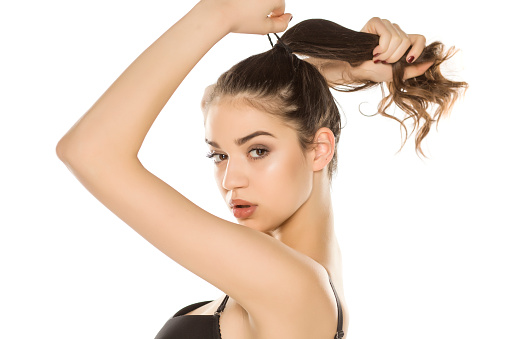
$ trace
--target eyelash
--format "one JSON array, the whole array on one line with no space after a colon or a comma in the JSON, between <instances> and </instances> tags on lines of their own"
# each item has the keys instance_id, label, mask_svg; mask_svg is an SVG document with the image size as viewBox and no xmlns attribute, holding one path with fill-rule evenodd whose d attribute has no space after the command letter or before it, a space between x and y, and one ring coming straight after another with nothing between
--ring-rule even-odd
<instances>
[{"instance_id":1,"label":"eyelash","mask_svg":"<svg viewBox=\"0 0 509 339\"><path fill-rule=\"evenodd\" d=\"M265 148L259 147L255 147L257 148L253 148L247 153L249 154L254 151L262 151L263 153L262 155L255 157L250 156L252 160L259 160L267 156L269 152L269 150Z\"/></svg>"},{"instance_id":2,"label":"eyelash","mask_svg":"<svg viewBox=\"0 0 509 339\"><path fill-rule=\"evenodd\" d=\"M226 156L225 154L214 152L216 151L211 151L206 154L207 159L208 158L213 159L213 160L215 164L219 164L222 160L220 161L216 161L215 156Z\"/></svg>"},{"instance_id":3,"label":"eyelash","mask_svg":"<svg viewBox=\"0 0 509 339\"><path fill-rule=\"evenodd\" d=\"M248 153L249 154L254 151L262 151L263 153L264 154L255 157L251 156L250 155L251 160L258 160L262 159L266 157L270 151L268 149L260 147L256 147L249 150ZM221 159L223 160L216 161L215 157L218 156L223 156L227 157L227 155L222 153L219 153L215 151L211 151L206 154L207 159L208 158L213 159L215 164L218 164L227 159Z\"/></svg>"}]
</instances>

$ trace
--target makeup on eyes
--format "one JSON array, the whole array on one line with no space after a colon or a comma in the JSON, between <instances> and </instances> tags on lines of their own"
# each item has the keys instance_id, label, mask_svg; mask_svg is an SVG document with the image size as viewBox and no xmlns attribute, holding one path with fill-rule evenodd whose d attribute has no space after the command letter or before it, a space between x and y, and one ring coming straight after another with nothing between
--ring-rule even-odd
<instances>
[{"instance_id":1,"label":"makeup on eyes","mask_svg":"<svg viewBox=\"0 0 509 339\"><path fill-rule=\"evenodd\" d=\"M214 163L218 164L219 163L225 160L228 156L226 154L215 152L217 151L209 151L206 155L207 158L213 159Z\"/></svg>"},{"instance_id":2,"label":"makeup on eyes","mask_svg":"<svg viewBox=\"0 0 509 339\"><path fill-rule=\"evenodd\" d=\"M254 145L249 147L247 152L247 156L252 160L259 160L265 158L270 153L270 149L266 146L262 145ZM228 159L228 155L224 153L214 150L210 150L206 155L207 158L213 159L216 164Z\"/></svg>"},{"instance_id":3,"label":"makeup on eyes","mask_svg":"<svg viewBox=\"0 0 509 339\"><path fill-rule=\"evenodd\" d=\"M258 160L266 157L270 152L270 151L267 147L259 145L251 147L248 153L251 159L256 160ZM254 153L254 154L251 153L255 152ZM258 154L261 153L263 154Z\"/></svg>"}]
</instances>

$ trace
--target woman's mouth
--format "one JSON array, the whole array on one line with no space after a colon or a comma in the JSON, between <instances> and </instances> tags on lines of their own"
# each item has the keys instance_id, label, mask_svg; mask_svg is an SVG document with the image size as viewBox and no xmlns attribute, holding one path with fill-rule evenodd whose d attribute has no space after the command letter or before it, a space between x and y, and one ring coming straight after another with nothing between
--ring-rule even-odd
<instances>
[{"instance_id":1,"label":"woman's mouth","mask_svg":"<svg viewBox=\"0 0 509 339\"><path fill-rule=\"evenodd\" d=\"M238 199L234 199L236 200L231 200L229 204L232 210L234 217L238 219L245 219L250 217L255 211L257 207L258 206L246 201Z\"/></svg>"}]
</instances>

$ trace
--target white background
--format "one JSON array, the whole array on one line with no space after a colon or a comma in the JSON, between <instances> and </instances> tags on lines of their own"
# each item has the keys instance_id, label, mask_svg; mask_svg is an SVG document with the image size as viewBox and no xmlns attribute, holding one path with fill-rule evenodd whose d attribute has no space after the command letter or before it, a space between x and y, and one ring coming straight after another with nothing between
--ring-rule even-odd
<instances>
[{"instance_id":1,"label":"white background","mask_svg":"<svg viewBox=\"0 0 509 339\"><path fill-rule=\"evenodd\" d=\"M399 154L399 125L383 117L363 117L356 106L365 101L367 112L379 102L379 91L337 96L347 120L339 145L339 170L333 185L337 235L343 252L345 291L351 314L350 339L385 338L397 339L420 338L509 338L507 329L508 309L508 178L506 126L509 122L506 90L508 50L506 34L502 27L504 9L493 0L470 4L432 0L421 2L393 1L288 1L287 8L294 16L292 24L313 17L330 19L352 29L360 29L371 16L381 16L399 24L406 32L425 34L429 41L439 40L462 49L448 68L453 75L470 82L470 88L449 119L441 120L438 133L433 130L426 141L427 161L416 157L411 141ZM91 0L84 2L51 0L47 1L4 1L0 13L0 138L1 145L0 210L0 338L153 338L165 321L180 308L191 303L218 298L220 292L161 254L99 203L78 182L56 157L55 146L62 136L143 49L190 9L195 1L171 1ZM203 89L237 61L270 48L264 36L231 35L216 45L184 82L150 131L139 156L146 167L206 210L231 219L214 185L211 161L206 158L199 104Z\"/></svg>"}]
</instances>

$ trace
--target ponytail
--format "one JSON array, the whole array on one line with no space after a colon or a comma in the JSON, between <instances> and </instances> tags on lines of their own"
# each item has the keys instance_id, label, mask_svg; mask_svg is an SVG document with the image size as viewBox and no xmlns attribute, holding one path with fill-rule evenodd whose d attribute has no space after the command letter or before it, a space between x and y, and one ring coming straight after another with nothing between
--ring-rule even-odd
<instances>
[{"instance_id":1,"label":"ponytail","mask_svg":"<svg viewBox=\"0 0 509 339\"><path fill-rule=\"evenodd\" d=\"M403 80L405 67L410 65L406 62L407 51L401 59L392 65L393 81L387 84L390 93L383 97L378 107L378 114L398 121L405 130L404 144L409 136L404 122L411 118L413 122L413 128L410 134L417 129L415 139L417 152L424 155L421 147L421 143L428 133L433 123L438 122L442 116L449 114L453 105L468 86L466 82L448 80L441 74L440 65L454 55L454 48L445 51L442 43L434 42L425 48L421 54L411 65L416 65L427 62L434 63L424 74L414 78ZM352 67L356 67L366 61L372 60L373 56L372 52L379 42L379 37L374 34L354 31L327 20L317 19L310 19L293 26L280 38L296 54L324 60L337 60L346 62ZM356 85L336 84L329 84L334 89L340 91L356 91L380 84L369 80L357 79ZM405 117L400 119L386 112L393 103L404 112Z\"/></svg>"},{"instance_id":2,"label":"ponytail","mask_svg":"<svg viewBox=\"0 0 509 339\"><path fill-rule=\"evenodd\" d=\"M205 113L213 102L222 98L228 98L241 101L267 113L277 116L294 128L297 132L299 141L303 150L312 146L315 134L321 127L327 127L334 133L336 145L339 140L341 120L338 108L329 87L343 91L336 83L331 85L315 65L298 57L299 55L326 60L340 60L354 67L372 59L372 51L378 44L378 36L372 34L356 32L329 21L316 19L302 22L289 29L270 50L250 57L240 62L221 75L215 85L208 89L202 103L202 108ZM424 49L421 55L413 64L431 61L435 64L424 74L416 78L403 81L404 68L407 64L404 58L392 65L394 81L388 84L390 94L383 98L379 106L379 114L397 120L406 129L404 123L406 119L412 118L418 128L423 119L423 124L417 131L416 150L422 153L420 145L423 138L428 134L431 124L450 111L461 90L467 87L466 83L446 80L440 72L440 64L451 56L452 52L443 53L442 43L434 43ZM408 116L402 120L386 113L387 109L394 103ZM346 91L354 91L378 85L376 82L361 80L360 85L348 86ZM337 165L337 147L328 167L328 174L330 179ZM427 112L432 104L437 104L433 116Z\"/></svg>"}]
</instances>

